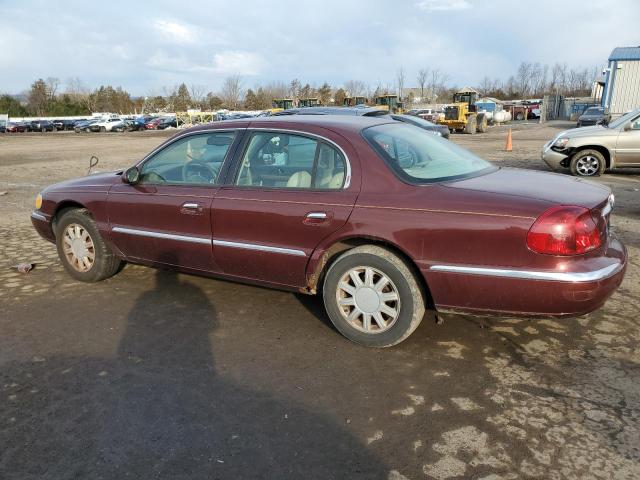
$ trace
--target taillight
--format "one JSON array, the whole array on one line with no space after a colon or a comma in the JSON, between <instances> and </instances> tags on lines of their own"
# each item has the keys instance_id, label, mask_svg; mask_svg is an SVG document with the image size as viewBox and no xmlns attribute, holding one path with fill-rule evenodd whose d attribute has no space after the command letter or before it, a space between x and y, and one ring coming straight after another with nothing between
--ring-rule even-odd
<instances>
[{"instance_id":1,"label":"taillight","mask_svg":"<svg viewBox=\"0 0 640 480\"><path fill-rule=\"evenodd\" d=\"M534 222L527 235L527 246L532 250L538 253L556 255L572 255L583 254L599 247L602 243L603 233L599 227L599 223L587 208L576 206L557 206L547 210Z\"/></svg>"}]
</instances>

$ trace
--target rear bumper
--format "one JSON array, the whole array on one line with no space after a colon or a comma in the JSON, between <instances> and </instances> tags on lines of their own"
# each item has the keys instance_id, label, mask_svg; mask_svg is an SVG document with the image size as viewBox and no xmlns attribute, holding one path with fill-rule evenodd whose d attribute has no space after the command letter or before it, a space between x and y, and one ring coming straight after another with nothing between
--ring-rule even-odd
<instances>
[{"instance_id":1,"label":"rear bumper","mask_svg":"<svg viewBox=\"0 0 640 480\"><path fill-rule=\"evenodd\" d=\"M593 311L601 307L622 282L626 270L627 258L626 248L615 238L611 238L604 255L582 263L579 269L558 271L517 269L459 265L433 265L427 270L423 272L438 310L450 310L475 313L492 313L523 316L540 316L569 317L582 315Z\"/></svg>"},{"instance_id":2,"label":"rear bumper","mask_svg":"<svg viewBox=\"0 0 640 480\"><path fill-rule=\"evenodd\" d=\"M31 221L38 234L46 240L55 243L55 236L53 232L52 221L52 217L40 211L33 211L31 214Z\"/></svg>"}]
</instances>

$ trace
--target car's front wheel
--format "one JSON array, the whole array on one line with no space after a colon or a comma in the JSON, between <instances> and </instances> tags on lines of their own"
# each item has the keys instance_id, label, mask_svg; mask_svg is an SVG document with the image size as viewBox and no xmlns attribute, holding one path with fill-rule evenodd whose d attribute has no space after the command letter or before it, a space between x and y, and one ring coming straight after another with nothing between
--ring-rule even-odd
<instances>
[{"instance_id":1,"label":"car's front wheel","mask_svg":"<svg viewBox=\"0 0 640 480\"><path fill-rule=\"evenodd\" d=\"M361 345L372 347L387 347L395 345L403 341L418 327L425 313L425 297L421 286L408 264L394 253L382 247L371 245L367 245L354 248L342 254L331 266L326 274L323 285L323 297L326 310L334 326L347 338Z\"/></svg>"},{"instance_id":2,"label":"car's front wheel","mask_svg":"<svg viewBox=\"0 0 640 480\"><path fill-rule=\"evenodd\" d=\"M56 224L56 244L59 257L64 267L69 274L76 279L85 282L97 282L113 276L120 269L121 261L110 249L99 234L96 223L85 209L73 209L63 213Z\"/></svg>"},{"instance_id":3,"label":"car's front wheel","mask_svg":"<svg viewBox=\"0 0 640 480\"><path fill-rule=\"evenodd\" d=\"M570 168L572 175L589 177L601 175L605 171L606 163L604 156L599 151L590 149L578 151L571 160Z\"/></svg>"}]
</instances>

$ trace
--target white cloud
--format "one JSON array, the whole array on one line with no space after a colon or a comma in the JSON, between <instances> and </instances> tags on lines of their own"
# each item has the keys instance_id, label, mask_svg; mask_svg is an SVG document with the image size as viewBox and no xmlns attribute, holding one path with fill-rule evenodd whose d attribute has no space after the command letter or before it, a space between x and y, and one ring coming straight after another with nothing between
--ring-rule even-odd
<instances>
[{"instance_id":1,"label":"white cloud","mask_svg":"<svg viewBox=\"0 0 640 480\"><path fill-rule=\"evenodd\" d=\"M429 11L441 11L460 10L464 10L472 8L471 4L465 0L422 0L415 5L422 10Z\"/></svg>"},{"instance_id":2,"label":"white cloud","mask_svg":"<svg viewBox=\"0 0 640 480\"><path fill-rule=\"evenodd\" d=\"M257 75L263 70L266 65L265 60L259 55L253 52L239 51L225 51L214 55L214 63L213 70L218 73L230 74Z\"/></svg>"},{"instance_id":3,"label":"white cloud","mask_svg":"<svg viewBox=\"0 0 640 480\"><path fill-rule=\"evenodd\" d=\"M165 38L171 41L184 44L189 43L194 43L197 39L198 35L197 32L197 28L189 25L173 21L161 20L156 20L153 24L154 28L160 32Z\"/></svg>"}]
</instances>

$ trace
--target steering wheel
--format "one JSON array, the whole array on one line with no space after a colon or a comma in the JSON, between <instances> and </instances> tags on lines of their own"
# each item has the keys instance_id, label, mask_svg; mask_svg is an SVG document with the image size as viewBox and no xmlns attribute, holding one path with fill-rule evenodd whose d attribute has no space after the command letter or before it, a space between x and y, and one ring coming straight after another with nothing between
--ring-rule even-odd
<instances>
[{"instance_id":1,"label":"steering wheel","mask_svg":"<svg viewBox=\"0 0 640 480\"><path fill-rule=\"evenodd\" d=\"M185 163L182 168L182 178L186 181L190 175L196 175L206 181L206 183L214 183L217 177L217 171L207 165L207 164L200 160L192 160L192 161ZM193 173L189 173L191 169Z\"/></svg>"}]
</instances>

